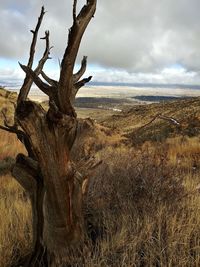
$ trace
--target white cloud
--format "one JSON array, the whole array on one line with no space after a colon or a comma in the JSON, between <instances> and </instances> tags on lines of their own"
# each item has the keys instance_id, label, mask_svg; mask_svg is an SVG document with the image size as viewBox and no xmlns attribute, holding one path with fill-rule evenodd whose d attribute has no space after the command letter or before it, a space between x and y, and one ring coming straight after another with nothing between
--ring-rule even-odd
<instances>
[{"instance_id":1,"label":"white cloud","mask_svg":"<svg viewBox=\"0 0 200 267\"><path fill-rule=\"evenodd\" d=\"M159 72L149 73L141 73L143 72L136 73L132 73L125 71L121 70L107 69L103 69L94 72L94 81L101 82L111 82L118 83L116 82L125 83L150 83L171 84L199 84L200 82L200 77L197 73L192 71L188 72L183 68L172 67L168 67Z\"/></svg>"}]
</instances>

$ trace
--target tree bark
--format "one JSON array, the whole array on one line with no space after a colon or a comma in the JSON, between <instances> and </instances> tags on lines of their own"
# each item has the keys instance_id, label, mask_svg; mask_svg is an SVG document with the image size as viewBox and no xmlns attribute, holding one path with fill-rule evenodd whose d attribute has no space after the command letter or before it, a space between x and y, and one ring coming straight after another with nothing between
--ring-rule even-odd
<instances>
[{"instance_id":1,"label":"tree bark","mask_svg":"<svg viewBox=\"0 0 200 267\"><path fill-rule=\"evenodd\" d=\"M35 70L32 70L38 33L44 14L45 14L43 6L35 30L31 31L33 35L29 59L27 66L20 64L26 75L19 95L15 112L15 122L13 126L5 125L0 128L16 134L18 138L25 146L29 157L19 154L12 172L16 180L20 183L30 196L32 206L33 238L33 252L22 266L29 267L40 267L44 266L51 267L84 266L83 262L84 234L85 234L82 207L83 191L82 193L83 178L76 168L70 157L70 151L76 138L78 123L74 109L73 104L74 99L79 89L91 80L92 76L79 80L86 70L86 56L82 59L80 71L73 75L74 66L81 40L86 28L95 12L97 0L87 0L77 16L76 11L77 0L74 0L73 9L73 24L69 31L68 42L62 61L59 81L55 81L43 72L43 67L49 56L50 52L49 37L49 31L45 32L46 45L44 53ZM38 104L26 100L33 81L49 98L49 108L47 112ZM43 82L39 77L40 73L47 83Z\"/></svg>"},{"instance_id":2,"label":"tree bark","mask_svg":"<svg viewBox=\"0 0 200 267\"><path fill-rule=\"evenodd\" d=\"M70 153L69 148L75 137L76 119L70 117L65 115L59 117L52 109L46 114L41 106L31 102L27 101L21 103L16 110L16 115L19 123L23 130L27 135L32 146L33 152L39 163L40 172L37 179L32 180L38 185L30 188L36 188L30 192L33 212L35 211L35 215L33 218L33 226L38 227L34 232L38 233L34 237L35 249L28 266L35 266L37 261L36 257L40 258L43 250L46 254L48 266L60 266L61 262L68 264L77 259L78 253L80 258L84 239L84 225L82 209L82 178L75 169L70 159ZM17 171L15 166L14 173L15 177ZM40 241L42 238L42 244Z\"/></svg>"}]
</instances>

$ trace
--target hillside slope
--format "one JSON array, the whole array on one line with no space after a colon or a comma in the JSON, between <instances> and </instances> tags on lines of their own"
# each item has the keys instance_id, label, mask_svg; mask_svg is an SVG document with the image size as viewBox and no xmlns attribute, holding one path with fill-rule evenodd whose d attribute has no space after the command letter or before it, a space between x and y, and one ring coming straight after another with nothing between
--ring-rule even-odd
<instances>
[{"instance_id":1,"label":"hillside slope","mask_svg":"<svg viewBox=\"0 0 200 267\"><path fill-rule=\"evenodd\" d=\"M90 109L91 118L85 119L79 119L79 124L76 141L70 154L76 163L78 169L84 176L89 178L88 194L84 199L84 211L86 228L88 236L88 248L91 252L83 255L85 262L85 267L98 266L106 267L137 266L195 267L200 265L200 218L199 214L200 198L200 98L191 99L155 104L134 106L128 110L117 115L108 117L98 113L102 123L96 123ZM31 242L32 234L30 202L26 194L17 182L11 177L10 172L5 172L9 157L14 158L19 152L25 153L23 146L17 139L15 135L0 130L0 168L4 170L0 174L0 245L0 266L8 267L12 266L31 250ZM12 121L14 108L12 103L16 101L17 95L6 92L0 89L0 109ZM173 123L169 120L158 118L158 114L177 120L178 125ZM2 125L5 116L1 114L0 120Z\"/></svg>"},{"instance_id":2,"label":"hillside slope","mask_svg":"<svg viewBox=\"0 0 200 267\"><path fill-rule=\"evenodd\" d=\"M138 105L133 107L128 111L120 113L122 114L112 116L101 122L103 125L119 131L125 136L132 140L133 144L139 144L142 142L150 140L153 141L162 141L169 137L174 137L179 135L192 137L193 136L198 136L200 133L200 97L196 97L198 98L193 98L182 100L144 105ZM177 123L173 123L174 119Z\"/></svg>"}]
</instances>

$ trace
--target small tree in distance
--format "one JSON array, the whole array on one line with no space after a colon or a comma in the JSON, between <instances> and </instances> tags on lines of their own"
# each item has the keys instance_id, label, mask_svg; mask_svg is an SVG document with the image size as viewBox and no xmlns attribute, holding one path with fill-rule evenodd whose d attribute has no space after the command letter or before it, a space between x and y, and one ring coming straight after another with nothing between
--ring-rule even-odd
<instances>
[{"instance_id":1,"label":"small tree in distance","mask_svg":"<svg viewBox=\"0 0 200 267\"><path fill-rule=\"evenodd\" d=\"M29 60L27 65L20 65L26 75L18 97L17 104L15 108L15 121L13 126L8 125L5 121L5 126L1 126L2 129L16 134L18 138L24 145L27 151L27 156L22 154L18 154L12 173L14 177L23 187L28 193L30 197L32 205L33 223L33 252L28 258L23 266L31 267L44 266L73 266L71 254L75 253L77 258L83 247L84 237L84 226L82 210L82 191L83 177L76 169L70 158L70 151L76 138L78 127L78 121L76 117L76 113L73 106L73 102L78 91L86 83L90 81L92 77L81 79L86 69L87 61L86 57L82 59L80 70L74 74L73 72L77 55L82 37L89 23L95 12L97 0L88 0L77 15L76 11L77 7L77 0L73 1L73 24L69 31L67 46L61 64L60 73L60 77L58 81L50 78L43 71L43 67L49 56L51 48L49 42L49 32L46 30L44 38L46 44L45 51L36 68L32 69L38 34L45 12L44 7L42 7L35 30L31 30L33 36L30 51ZM38 104L28 100L27 99L33 81L39 89L49 97L49 108L47 112ZM43 80L39 77L43 76Z\"/></svg>"}]
</instances>

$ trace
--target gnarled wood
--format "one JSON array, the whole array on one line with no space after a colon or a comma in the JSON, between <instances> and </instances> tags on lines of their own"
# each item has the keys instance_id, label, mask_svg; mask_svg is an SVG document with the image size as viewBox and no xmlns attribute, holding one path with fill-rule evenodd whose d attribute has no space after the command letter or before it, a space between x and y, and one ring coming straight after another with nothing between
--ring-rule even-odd
<instances>
[{"instance_id":1,"label":"gnarled wood","mask_svg":"<svg viewBox=\"0 0 200 267\"><path fill-rule=\"evenodd\" d=\"M68 123L63 125L62 117L59 118L56 124L48 119L42 107L31 102L26 102L18 106L16 113L20 121L20 125L30 138L34 153L39 163L40 168L44 183L45 191L45 199L43 204L44 216L44 230L43 234L44 241L49 253L54 254L58 257L64 257L68 251L71 244L77 245L83 242L83 233L82 200L82 181L77 178L76 172L70 160L68 145L65 142L66 138L76 125L76 121L74 118L68 117ZM30 111L25 114L21 111L25 110Z\"/></svg>"},{"instance_id":2,"label":"gnarled wood","mask_svg":"<svg viewBox=\"0 0 200 267\"><path fill-rule=\"evenodd\" d=\"M89 78L85 78L81 80L74 84L71 94L70 101L71 99L71 102L72 104L75 100L75 98L80 88L82 87L92 79L92 76L87 77Z\"/></svg>"},{"instance_id":3,"label":"gnarled wood","mask_svg":"<svg viewBox=\"0 0 200 267\"><path fill-rule=\"evenodd\" d=\"M78 14L76 12L77 0L74 0L73 9L73 24L69 32L67 47L64 54L61 66L60 77L58 82L48 77L42 70L45 63L49 56L50 51L49 40L49 31L45 32L46 47L44 53L35 70L32 69L38 32L45 12L43 6L40 14L36 28L33 32L33 38L30 51L29 61L27 65L20 65L26 75L25 79L20 91L15 112L15 117L16 127L0 127L10 132L16 133L21 142L23 142L28 152L28 157L21 154L18 155L12 172L14 177L24 188L28 193L31 199L33 214L33 252L24 266L29 267L39 267L43 266L47 267L66 266L83 266L83 258L81 254L84 242L84 225L82 207L83 189L86 189L82 175L77 171L75 165L71 160L70 155L70 151L76 138L78 126L78 121L73 106L74 99L79 89L91 80L91 76L87 78L80 80L86 69L87 61L86 57L83 58L80 69L77 73L73 75L75 62L82 37L87 26L95 12L97 0L87 0L86 3ZM44 110L39 104L27 100L28 93L33 82L49 97L49 107L48 111ZM47 83L39 78L40 73Z\"/></svg>"},{"instance_id":4,"label":"gnarled wood","mask_svg":"<svg viewBox=\"0 0 200 267\"><path fill-rule=\"evenodd\" d=\"M73 86L73 71L77 55L81 40L86 28L88 25L91 19L94 15L96 8L96 0L87 0L87 4L85 4L78 15L73 17L73 24L69 31L68 40L68 44L63 57L61 65L61 69L58 89L58 95L60 103L61 111L67 114L70 107L70 103L69 101L71 94ZM75 0L74 4L75 6L76 2Z\"/></svg>"},{"instance_id":5,"label":"gnarled wood","mask_svg":"<svg viewBox=\"0 0 200 267\"><path fill-rule=\"evenodd\" d=\"M86 70L87 66L87 58L88 57L84 56L81 62L81 66L78 72L73 75L73 82L76 83L78 82L81 77L82 77Z\"/></svg>"},{"instance_id":6,"label":"gnarled wood","mask_svg":"<svg viewBox=\"0 0 200 267\"><path fill-rule=\"evenodd\" d=\"M40 175L39 167L38 163L34 160L21 154L19 154L16 159L16 163L13 168L12 172L13 176L20 184L25 190L29 196L31 200L32 212L33 246L34 250L33 255L31 255L27 262L27 266L36 266L36 259L34 255L39 256L39 251L43 250L43 244L41 243L43 236L44 219L43 216L43 209L44 189L42 185L43 181Z\"/></svg>"},{"instance_id":7,"label":"gnarled wood","mask_svg":"<svg viewBox=\"0 0 200 267\"><path fill-rule=\"evenodd\" d=\"M45 93L51 100L55 100L57 97L57 91L55 87L51 86L50 86L42 81L35 72L31 69L24 65L20 64L21 67L24 72L31 77L33 81L43 93Z\"/></svg>"},{"instance_id":8,"label":"gnarled wood","mask_svg":"<svg viewBox=\"0 0 200 267\"><path fill-rule=\"evenodd\" d=\"M43 6L42 6L40 15L38 19L38 22L35 28L35 30L31 30L33 37L32 42L30 48L30 54L27 66L30 68L32 68L33 62L34 61L35 49L37 41L38 34L43 18L45 13L44 8ZM25 79L20 91L18 99L18 103L25 100L26 99L31 87L32 83L32 79L27 75L26 75ZM45 61L43 64L44 65Z\"/></svg>"}]
</instances>

